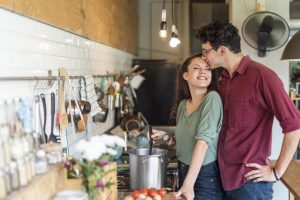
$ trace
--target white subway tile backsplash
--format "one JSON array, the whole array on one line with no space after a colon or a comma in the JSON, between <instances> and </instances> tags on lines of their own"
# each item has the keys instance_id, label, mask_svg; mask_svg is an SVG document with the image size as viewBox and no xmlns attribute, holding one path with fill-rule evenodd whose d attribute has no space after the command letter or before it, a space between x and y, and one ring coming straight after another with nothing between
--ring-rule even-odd
<instances>
[{"instance_id":1,"label":"white subway tile backsplash","mask_svg":"<svg viewBox=\"0 0 300 200\"><path fill-rule=\"evenodd\" d=\"M98 75L110 73L117 73L121 71L127 71L131 66L131 62L133 55L118 49L93 41L87 39L71 33L22 16L0 8L0 77L5 76L31 76L47 76L48 70L52 70L52 75L57 75L59 67L67 67L69 75L87 75L89 74ZM32 81L0 81L0 85L1 99L21 97L28 97L32 98L35 93L39 92L38 87L43 87L47 86L46 82ZM107 122L103 123L98 123L94 124L90 122L89 127L90 133L96 132L101 133L113 126L114 115L110 111ZM73 144L81 138L87 135L83 133L75 134L69 131L67 134L69 144ZM75 89L77 83L73 81Z\"/></svg>"}]
</instances>

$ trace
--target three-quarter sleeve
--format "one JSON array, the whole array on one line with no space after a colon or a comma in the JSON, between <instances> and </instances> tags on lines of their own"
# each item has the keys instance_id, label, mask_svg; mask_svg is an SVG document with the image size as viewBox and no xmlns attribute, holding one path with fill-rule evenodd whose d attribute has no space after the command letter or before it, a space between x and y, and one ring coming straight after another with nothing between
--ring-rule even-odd
<instances>
[{"instance_id":1,"label":"three-quarter sleeve","mask_svg":"<svg viewBox=\"0 0 300 200\"><path fill-rule=\"evenodd\" d=\"M197 132L195 138L197 140L203 140L207 142L207 143L211 143L213 139L217 137L219 133L221 127L223 114L222 102L220 97L218 93L213 91L209 93L208 93L206 98L204 99L202 103L204 103L203 109L200 116L199 123L197 128Z\"/></svg>"}]
</instances>

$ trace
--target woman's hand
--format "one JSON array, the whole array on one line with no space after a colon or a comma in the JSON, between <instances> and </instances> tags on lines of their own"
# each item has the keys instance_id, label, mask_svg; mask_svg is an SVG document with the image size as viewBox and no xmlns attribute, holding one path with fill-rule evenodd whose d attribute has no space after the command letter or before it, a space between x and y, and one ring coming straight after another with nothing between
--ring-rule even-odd
<instances>
[{"instance_id":1,"label":"woman's hand","mask_svg":"<svg viewBox=\"0 0 300 200\"><path fill-rule=\"evenodd\" d=\"M162 137L166 134L168 134L164 131L153 129L152 129L152 133L151 138L155 140L162 139ZM147 136L148 134L148 139L150 139L149 136L149 131L148 133Z\"/></svg>"},{"instance_id":2,"label":"woman's hand","mask_svg":"<svg viewBox=\"0 0 300 200\"><path fill-rule=\"evenodd\" d=\"M195 197L193 188L186 187L183 185L175 195L175 198L179 198L178 197L182 196L187 200L194 200L194 196Z\"/></svg>"}]
</instances>

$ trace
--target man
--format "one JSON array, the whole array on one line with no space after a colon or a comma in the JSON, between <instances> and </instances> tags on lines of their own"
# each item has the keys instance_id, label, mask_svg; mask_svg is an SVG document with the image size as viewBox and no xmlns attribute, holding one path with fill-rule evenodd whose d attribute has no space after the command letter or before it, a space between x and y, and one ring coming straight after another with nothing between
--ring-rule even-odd
<instances>
[{"instance_id":1,"label":"man","mask_svg":"<svg viewBox=\"0 0 300 200\"><path fill-rule=\"evenodd\" d=\"M241 53L240 44L240 37L238 33L238 29L228 22L215 22L201 28L196 34L196 38L202 42L202 50L203 56L212 69L221 67L225 68L219 80L219 91L222 97L224 112L223 122L219 140L218 151L218 159L221 175L222 183L226 193L226 199L239 200L255 200L260 199L267 200L272 199L273 190L272 183L278 180L284 173L290 162L299 142L300 134L300 114L284 90L283 84L277 75L270 69L263 65L252 60L249 56L245 56ZM275 166L273 168L268 161L271 151L272 127L274 116L278 119L283 130L284 137L280 154Z\"/></svg>"}]
</instances>

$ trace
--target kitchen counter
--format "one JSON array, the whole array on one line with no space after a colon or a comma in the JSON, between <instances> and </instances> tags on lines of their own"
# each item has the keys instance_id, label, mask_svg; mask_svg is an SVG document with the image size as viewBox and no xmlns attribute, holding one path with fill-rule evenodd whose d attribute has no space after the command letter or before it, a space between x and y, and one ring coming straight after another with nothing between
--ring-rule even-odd
<instances>
[{"instance_id":1,"label":"kitchen counter","mask_svg":"<svg viewBox=\"0 0 300 200\"><path fill-rule=\"evenodd\" d=\"M292 160L283 176L282 175L281 180L283 183L294 196L296 199L300 199L300 164L300 160Z\"/></svg>"}]
</instances>

